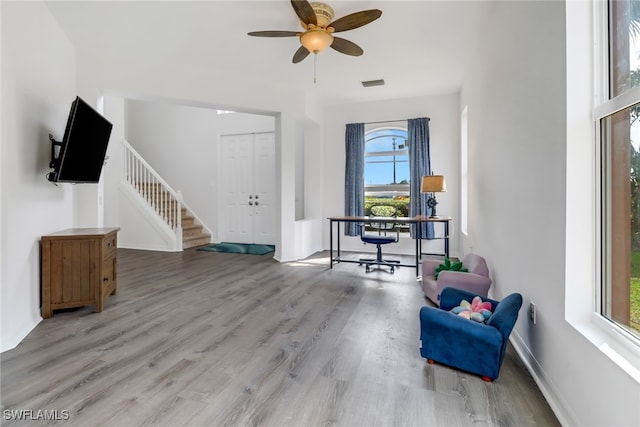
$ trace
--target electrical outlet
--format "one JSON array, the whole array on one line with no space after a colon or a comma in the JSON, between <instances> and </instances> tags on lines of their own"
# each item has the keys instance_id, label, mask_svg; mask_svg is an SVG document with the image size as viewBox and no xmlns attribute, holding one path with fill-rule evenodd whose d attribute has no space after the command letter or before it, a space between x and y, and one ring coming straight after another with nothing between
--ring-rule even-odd
<instances>
[{"instance_id":1,"label":"electrical outlet","mask_svg":"<svg viewBox=\"0 0 640 427\"><path fill-rule=\"evenodd\" d=\"M529 318L531 322L531 323L535 325L536 323L537 318L536 317L536 308L534 303L532 302L530 302L529 309Z\"/></svg>"}]
</instances>

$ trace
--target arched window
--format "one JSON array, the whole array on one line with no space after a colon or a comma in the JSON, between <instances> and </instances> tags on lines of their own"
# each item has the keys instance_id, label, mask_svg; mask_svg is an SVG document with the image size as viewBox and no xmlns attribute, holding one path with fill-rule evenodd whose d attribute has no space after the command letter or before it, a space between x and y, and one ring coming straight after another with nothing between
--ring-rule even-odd
<instances>
[{"instance_id":1,"label":"arched window","mask_svg":"<svg viewBox=\"0 0 640 427\"><path fill-rule=\"evenodd\" d=\"M407 129L395 127L387 127L373 129L365 133L364 175L365 197L365 215L370 215L369 208L374 205L387 205L394 206L398 211L398 216L408 216L410 170L408 144L408 136Z\"/></svg>"}]
</instances>

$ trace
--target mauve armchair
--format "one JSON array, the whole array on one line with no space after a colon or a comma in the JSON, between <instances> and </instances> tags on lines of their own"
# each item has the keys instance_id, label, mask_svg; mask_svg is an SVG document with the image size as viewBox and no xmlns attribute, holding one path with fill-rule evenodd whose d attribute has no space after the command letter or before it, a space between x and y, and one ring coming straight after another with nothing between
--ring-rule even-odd
<instances>
[{"instance_id":1,"label":"mauve armchair","mask_svg":"<svg viewBox=\"0 0 640 427\"><path fill-rule=\"evenodd\" d=\"M422 288L425 296L438 306L440 305L440 297L442 290L446 287L452 287L467 290L483 297L487 296L492 282L489 276L489 271L485 259L477 254L469 253L462 258L462 267L468 269L468 272L448 271L440 271L437 281L434 275L436 267L443 262L441 260L425 259L422 262Z\"/></svg>"},{"instance_id":2,"label":"mauve armchair","mask_svg":"<svg viewBox=\"0 0 640 427\"><path fill-rule=\"evenodd\" d=\"M507 349L508 339L517 319L522 303L522 296L518 293L512 293L500 301L484 298L483 301L490 301L492 308L492 315L483 323L468 319L450 312L454 307L458 306L463 299L470 302L477 294L458 289L447 287L441 292L441 307L423 306L420 311L421 333L420 337L422 344L420 351L422 357L426 358L429 363L437 362L482 376L483 381L491 381L497 378Z\"/></svg>"}]
</instances>

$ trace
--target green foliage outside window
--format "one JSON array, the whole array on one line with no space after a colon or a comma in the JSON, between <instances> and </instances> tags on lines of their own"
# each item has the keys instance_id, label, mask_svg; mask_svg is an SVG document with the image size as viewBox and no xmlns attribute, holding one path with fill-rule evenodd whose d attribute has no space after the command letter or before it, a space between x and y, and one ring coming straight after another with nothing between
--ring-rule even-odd
<instances>
[{"instance_id":1,"label":"green foliage outside window","mask_svg":"<svg viewBox=\"0 0 640 427\"><path fill-rule=\"evenodd\" d=\"M409 196L401 196L393 198L386 198L371 196L365 196L365 216L376 216L371 214L371 206L390 206L397 209L397 217L409 217L409 203L410 199Z\"/></svg>"}]
</instances>

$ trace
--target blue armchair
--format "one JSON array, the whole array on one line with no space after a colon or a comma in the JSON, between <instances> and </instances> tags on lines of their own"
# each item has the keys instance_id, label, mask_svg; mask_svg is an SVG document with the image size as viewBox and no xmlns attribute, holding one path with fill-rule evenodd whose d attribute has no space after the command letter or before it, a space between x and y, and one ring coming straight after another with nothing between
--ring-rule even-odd
<instances>
[{"instance_id":1,"label":"blue armchair","mask_svg":"<svg viewBox=\"0 0 640 427\"><path fill-rule=\"evenodd\" d=\"M518 293L510 294L501 301L496 301L486 298L481 298L492 303L492 315L483 323L467 319L450 312L452 308L459 306L463 299L470 302L477 294L451 287L447 287L442 290L439 307L423 306L420 311L421 337L422 345L420 351L422 357L426 358L429 363L437 362L482 376L484 381L491 381L497 378L505 355L509 336L516 322L522 303L522 296Z\"/></svg>"}]
</instances>

